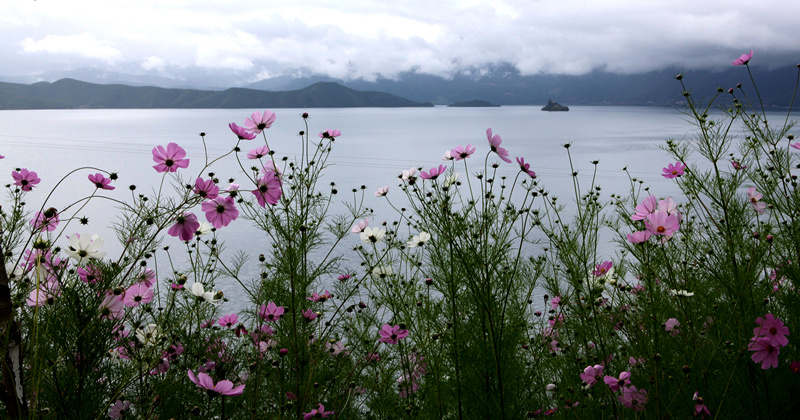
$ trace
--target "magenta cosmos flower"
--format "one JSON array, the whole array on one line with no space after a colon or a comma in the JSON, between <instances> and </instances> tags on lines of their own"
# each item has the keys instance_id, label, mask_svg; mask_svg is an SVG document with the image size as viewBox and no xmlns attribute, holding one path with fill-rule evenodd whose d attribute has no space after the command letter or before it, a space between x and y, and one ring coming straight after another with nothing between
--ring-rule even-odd
<instances>
[{"instance_id":1,"label":"magenta cosmos flower","mask_svg":"<svg viewBox=\"0 0 800 420\"><path fill-rule=\"evenodd\" d=\"M476 148L468 144L469 145L463 146L458 146L450 151L453 159L457 161L462 160L468 158L475 152Z\"/></svg>"},{"instance_id":2,"label":"magenta cosmos flower","mask_svg":"<svg viewBox=\"0 0 800 420\"><path fill-rule=\"evenodd\" d=\"M767 337L774 343L780 346L786 346L788 343L788 338L785 336L789 335L789 330L780 319L776 318L771 314L766 314L763 318L761 317L756 318L755 322L760 326L754 329L754 337Z\"/></svg>"},{"instance_id":3,"label":"magenta cosmos flower","mask_svg":"<svg viewBox=\"0 0 800 420\"><path fill-rule=\"evenodd\" d=\"M182 215L175 218L175 223L167 232L170 236L178 237L183 241L190 241L200 226L199 222L194 214L189 212L187 212Z\"/></svg>"},{"instance_id":4,"label":"magenta cosmos flower","mask_svg":"<svg viewBox=\"0 0 800 420\"><path fill-rule=\"evenodd\" d=\"M648 196L635 208L636 212L630 218L635 221L643 220L657 209L658 203L658 199L654 196Z\"/></svg>"},{"instance_id":5,"label":"magenta cosmos flower","mask_svg":"<svg viewBox=\"0 0 800 420\"><path fill-rule=\"evenodd\" d=\"M246 128L241 127L234 123L229 123L229 127L233 133L237 136L239 140L251 140L256 138L256 134L249 132Z\"/></svg>"},{"instance_id":6,"label":"magenta cosmos flower","mask_svg":"<svg viewBox=\"0 0 800 420\"><path fill-rule=\"evenodd\" d=\"M114 404L111 407L108 414L110 418L115 419L122 419L125 414L130 408L131 404L130 401L125 400L125 401L120 400L116 400Z\"/></svg>"},{"instance_id":7,"label":"magenta cosmos flower","mask_svg":"<svg viewBox=\"0 0 800 420\"><path fill-rule=\"evenodd\" d=\"M525 173L532 178L536 178L536 174L534 171L530 170L530 164L525 162L524 158L520 157L516 157L516 161L520 166L520 171Z\"/></svg>"},{"instance_id":8,"label":"magenta cosmos flower","mask_svg":"<svg viewBox=\"0 0 800 420\"><path fill-rule=\"evenodd\" d=\"M609 261L604 261L596 266L592 273L594 276L599 277L604 275L608 273L611 269L613 266L613 262Z\"/></svg>"},{"instance_id":9,"label":"magenta cosmos flower","mask_svg":"<svg viewBox=\"0 0 800 420\"><path fill-rule=\"evenodd\" d=\"M125 306L134 307L151 302L154 295L152 289L141 283L138 283L133 285L125 291L125 296L124 300Z\"/></svg>"},{"instance_id":10,"label":"magenta cosmos flower","mask_svg":"<svg viewBox=\"0 0 800 420\"><path fill-rule=\"evenodd\" d=\"M232 382L228 380L222 380L215 384L209 375L203 372L199 373L196 377L191 370L188 370L189 379L199 387L207 390L208 394L212 397L217 395L234 396L242 395L245 385L234 387Z\"/></svg>"},{"instance_id":11,"label":"magenta cosmos flower","mask_svg":"<svg viewBox=\"0 0 800 420\"><path fill-rule=\"evenodd\" d=\"M20 186L22 191L31 191L31 189L41 181L36 172L32 171L23 168L18 171L12 171L12 176L15 181L14 185Z\"/></svg>"},{"instance_id":12,"label":"magenta cosmos flower","mask_svg":"<svg viewBox=\"0 0 800 420\"><path fill-rule=\"evenodd\" d=\"M661 211L657 211L647 216L645 220L646 230L655 235L670 236L679 230L680 226L678 217L676 215Z\"/></svg>"},{"instance_id":13,"label":"magenta cosmos flower","mask_svg":"<svg viewBox=\"0 0 800 420\"><path fill-rule=\"evenodd\" d=\"M112 179L107 178L101 173L97 173L92 175L88 175L88 180L93 183L96 187L98 189L110 190L114 190L116 188L109 185Z\"/></svg>"},{"instance_id":14,"label":"magenta cosmos flower","mask_svg":"<svg viewBox=\"0 0 800 420\"><path fill-rule=\"evenodd\" d=\"M586 384L589 388L593 386L596 382L603 378L604 367L601 365L595 365L586 367L580 377Z\"/></svg>"},{"instance_id":15,"label":"magenta cosmos flower","mask_svg":"<svg viewBox=\"0 0 800 420\"><path fill-rule=\"evenodd\" d=\"M45 231L50 232L54 231L59 223L59 219L57 211L52 207L44 212L37 211L34 218L30 222L32 227L35 232L41 231Z\"/></svg>"},{"instance_id":16,"label":"magenta cosmos flower","mask_svg":"<svg viewBox=\"0 0 800 420\"><path fill-rule=\"evenodd\" d=\"M685 166L681 162L677 162L674 164L670 164L666 167L662 169L663 174L662 174L665 178L672 179L684 175Z\"/></svg>"},{"instance_id":17,"label":"magenta cosmos flower","mask_svg":"<svg viewBox=\"0 0 800 420\"><path fill-rule=\"evenodd\" d=\"M263 113L257 112L252 113L250 117L245 120L244 125L245 129L255 134L261 133L264 130L270 128L272 124L275 120L276 116L273 112L266 110Z\"/></svg>"},{"instance_id":18,"label":"magenta cosmos flower","mask_svg":"<svg viewBox=\"0 0 800 420\"><path fill-rule=\"evenodd\" d=\"M734 65L739 66L743 65L747 65L748 63L751 59L753 55L753 51L751 50L749 54L745 53L746 54L743 54L732 63Z\"/></svg>"},{"instance_id":19,"label":"magenta cosmos flower","mask_svg":"<svg viewBox=\"0 0 800 420\"><path fill-rule=\"evenodd\" d=\"M762 197L763 197L761 193L757 192L754 187L750 187L747 191L748 198L755 211L761 214L765 213L767 207L766 203L760 201Z\"/></svg>"},{"instance_id":20,"label":"magenta cosmos flower","mask_svg":"<svg viewBox=\"0 0 800 420\"><path fill-rule=\"evenodd\" d=\"M273 172L267 172L265 175L258 179L257 188L251 192L256 196L258 203L261 207L266 207L266 203L273 205L277 204L282 194L280 178Z\"/></svg>"},{"instance_id":21,"label":"magenta cosmos flower","mask_svg":"<svg viewBox=\"0 0 800 420\"><path fill-rule=\"evenodd\" d=\"M219 194L219 188L213 181L213 179L205 180L200 177L199 176L195 182L194 193L205 199L211 200L217 198Z\"/></svg>"},{"instance_id":22,"label":"magenta cosmos flower","mask_svg":"<svg viewBox=\"0 0 800 420\"><path fill-rule=\"evenodd\" d=\"M269 154L269 150L267 146L263 145L253 149L247 153L247 158L250 159L259 159L268 155Z\"/></svg>"},{"instance_id":23,"label":"magenta cosmos flower","mask_svg":"<svg viewBox=\"0 0 800 420\"><path fill-rule=\"evenodd\" d=\"M444 173L446 169L446 165L439 165L438 169L437 167L432 168L427 172L424 171L420 172L420 177L423 179L435 180L436 179L442 174Z\"/></svg>"},{"instance_id":24,"label":"magenta cosmos flower","mask_svg":"<svg viewBox=\"0 0 800 420\"><path fill-rule=\"evenodd\" d=\"M270 302L266 305L262 305L258 313L261 318L266 321L276 321L280 320L283 315L285 311L282 306L277 306L274 302Z\"/></svg>"},{"instance_id":25,"label":"magenta cosmos flower","mask_svg":"<svg viewBox=\"0 0 800 420\"><path fill-rule=\"evenodd\" d=\"M157 164L153 166L158 173L171 172L175 172L180 168L187 168L189 164L189 159L185 159L186 153L184 149L174 143L169 143L166 149L162 146L158 146L152 149L153 159Z\"/></svg>"},{"instance_id":26,"label":"magenta cosmos flower","mask_svg":"<svg viewBox=\"0 0 800 420\"><path fill-rule=\"evenodd\" d=\"M335 412L333 410L329 411L325 411L324 407L320 402L317 409L312 409L310 413L303 413L303 420L312 420L315 418L327 418Z\"/></svg>"},{"instance_id":27,"label":"magenta cosmos flower","mask_svg":"<svg viewBox=\"0 0 800 420\"><path fill-rule=\"evenodd\" d=\"M634 410L635 411L640 411L644 409L644 405L648 402L647 393L645 389L639 390L633 384L622 388L622 395L618 396L619 401L626 407Z\"/></svg>"},{"instance_id":28,"label":"magenta cosmos flower","mask_svg":"<svg viewBox=\"0 0 800 420\"><path fill-rule=\"evenodd\" d=\"M330 129L323 132L319 133L319 137L322 138L327 138L334 139L337 137L341 136L341 132L339 130L331 129Z\"/></svg>"},{"instance_id":29,"label":"magenta cosmos flower","mask_svg":"<svg viewBox=\"0 0 800 420\"><path fill-rule=\"evenodd\" d=\"M778 355L780 350L780 346L770 338L766 337L753 337L747 349L755 353L751 357L754 362L759 363L760 361L762 369L766 370L778 366Z\"/></svg>"},{"instance_id":30,"label":"magenta cosmos flower","mask_svg":"<svg viewBox=\"0 0 800 420\"><path fill-rule=\"evenodd\" d=\"M238 217L239 213L235 206L233 197L229 196L223 198L221 197L206 201L201 204L201 209L206 213L206 217L213 227L218 229L227 225Z\"/></svg>"},{"instance_id":31,"label":"magenta cosmos flower","mask_svg":"<svg viewBox=\"0 0 800 420\"><path fill-rule=\"evenodd\" d=\"M500 146L502 140L499 135L493 135L491 128L487 128L486 132L487 138L491 148L491 151L496 153L501 159L507 163L511 163L512 161L509 157L509 152L504 148Z\"/></svg>"},{"instance_id":32,"label":"magenta cosmos flower","mask_svg":"<svg viewBox=\"0 0 800 420\"><path fill-rule=\"evenodd\" d=\"M406 338L409 334L409 330L400 329L399 325L392 326L386 323L379 332L382 337L378 341L384 342L388 344L396 344L402 339Z\"/></svg>"},{"instance_id":33,"label":"magenta cosmos flower","mask_svg":"<svg viewBox=\"0 0 800 420\"><path fill-rule=\"evenodd\" d=\"M625 371L620 374L619 379L611 376L605 376L604 381L609 387L613 392L615 392L622 387L630 384L630 371Z\"/></svg>"},{"instance_id":34,"label":"magenta cosmos flower","mask_svg":"<svg viewBox=\"0 0 800 420\"><path fill-rule=\"evenodd\" d=\"M219 318L218 321L219 325L223 327L230 328L234 326L238 323L238 315L235 313L231 313L233 314L226 315Z\"/></svg>"}]
</instances>

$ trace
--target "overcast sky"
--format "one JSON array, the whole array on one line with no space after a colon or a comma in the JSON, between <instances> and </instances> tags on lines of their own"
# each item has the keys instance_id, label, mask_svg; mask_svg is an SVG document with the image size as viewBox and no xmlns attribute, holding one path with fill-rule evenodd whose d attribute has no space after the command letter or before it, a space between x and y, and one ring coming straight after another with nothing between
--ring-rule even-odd
<instances>
[{"instance_id":1,"label":"overcast sky","mask_svg":"<svg viewBox=\"0 0 800 420\"><path fill-rule=\"evenodd\" d=\"M122 73L149 73L178 79L189 70L239 72L250 81L306 69L341 79L388 77L410 70L448 77L458 72L478 72L490 64L511 63L524 74L548 73L581 74L597 69L620 73L642 72L673 66L688 69L726 66L742 53L756 50L752 63L779 67L800 62L800 0L733 0L717 1L585 0L394 0L390 1L346 0L249 1L231 0L0 0L0 76L17 76L95 66Z\"/></svg>"}]
</instances>

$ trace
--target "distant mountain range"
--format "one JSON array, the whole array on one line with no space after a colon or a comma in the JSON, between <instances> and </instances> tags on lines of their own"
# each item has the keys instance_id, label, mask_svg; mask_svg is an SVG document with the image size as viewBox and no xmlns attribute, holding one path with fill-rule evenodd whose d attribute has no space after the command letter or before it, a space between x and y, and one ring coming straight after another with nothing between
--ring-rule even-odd
<instances>
[{"instance_id":1,"label":"distant mountain range","mask_svg":"<svg viewBox=\"0 0 800 420\"><path fill-rule=\"evenodd\" d=\"M432 107L431 103L416 102L383 92L367 91L358 91L333 82L319 82L298 90L274 92L244 88L232 88L221 91L212 91L188 89L170 89L157 87L131 86L117 84L105 85L89 83L71 79L63 79L52 83L41 82L28 85L0 82L0 109L62 109L85 108L288 108L312 108L383 107Z\"/></svg>"},{"instance_id":2,"label":"distant mountain range","mask_svg":"<svg viewBox=\"0 0 800 420\"><path fill-rule=\"evenodd\" d=\"M503 64L466 73L461 73L449 79L410 71L393 78L342 80L300 71L298 76L280 76L264 79L254 83L242 82L252 76L241 73L215 75L197 73L186 79L171 79L163 76L122 74L93 68L21 78L0 78L8 83L0 83L0 109L43 108L86 108L97 107L142 108L322 107L419 106L441 105L478 100L501 105L544 105L550 98L565 105L633 105L682 106L685 102L680 84L674 76L681 71L675 68L640 74L623 75L597 71L581 76L555 75L521 75L514 66ZM707 99L716 94L718 86L726 90L741 82L745 93L753 103L758 100L745 68L729 66L723 71L685 70L683 81L697 99ZM789 107L798 71L793 65L777 69L753 67L761 97L766 107ZM27 84L33 77L53 82Z\"/></svg>"}]
</instances>

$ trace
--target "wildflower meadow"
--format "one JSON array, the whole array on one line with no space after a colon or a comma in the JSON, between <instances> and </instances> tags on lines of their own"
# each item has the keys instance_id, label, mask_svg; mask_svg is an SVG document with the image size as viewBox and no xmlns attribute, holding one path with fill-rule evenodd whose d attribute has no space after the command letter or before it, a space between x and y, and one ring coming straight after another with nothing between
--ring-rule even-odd
<instances>
[{"instance_id":1,"label":"wildflower meadow","mask_svg":"<svg viewBox=\"0 0 800 420\"><path fill-rule=\"evenodd\" d=\"M271 111L255 112L231 124L225 154L190 160L180 143L153 145L151 165L161 183L115 196L122 177L101 167L79 167L58 182L57 190L89 185L94 191L69 203L50 202L35 168L16 168L10 150L0 163L8 195L0 210L0 412L4 418L147 419L513 419L542 417L595 419L682 418L793 418L800 407L800 299L796 285L800 280L800 142L795 142L790 108L784 121L767 120L750 66L752 51L733 62L753 84L702 93L702 102L687 86L690 75L675 76L686 101L687 137L663 143L664 163L660 182L648 185L629 172L630 193L606 195L594 176L581 176L570 167L574 197L554 197L536 172L536 157L518 156L503 146L500 126L476 134L473 144L452 145L436 167L413 167L379 184L350 189L325 181L331 151L348 136L336 129L310 130L308 114L283 122ZM81 210L110 200L120 214L112 238L93 233ZM239 250L217 236L233 223L246 225L269 242L265 249ZM274 145L298 139L277 139L268 135L273 124L298 124L301 152L291 157L272 152ZM249 301L236 313L226 309L222 278L242 288ZM223 160L238 162L239 174L216 173L215 164ZM497 168L509 165L519 169L513 177L498 174ZM682 192L670 197L658 192L668 183ZM372 202L394 209L391 214L376 214ZM108 252L110 241L119 241L121 252ZM27 205L33 195L41 197L42 206Z\"/></svg>"}]
</instances>

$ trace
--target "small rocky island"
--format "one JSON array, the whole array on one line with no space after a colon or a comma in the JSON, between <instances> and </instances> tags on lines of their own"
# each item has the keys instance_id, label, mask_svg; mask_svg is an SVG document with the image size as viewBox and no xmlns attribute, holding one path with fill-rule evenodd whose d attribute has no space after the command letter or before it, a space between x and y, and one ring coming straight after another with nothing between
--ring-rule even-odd
<instances>
[{"instance_id":1,"label":"small rocky island","mask_svg":"<svg viewBox=\"0 0 800 420\"><path fill-rule=\"evenodd\" d=\"M548 103L540 110L545 111L569 111L569 110L568 106L562 105L555 102L551 99L548 99Z\"/></svg>"},{"instance_id":2,"label":"small rocky island","mask_svg":"<svg viewBox=\"0 0 800 420\"><path fill-rule=\"evenodd\" d=\"M460 102L449 104L448 107L500 107L500 105L493 104L489 102L481 100L474 100L470 101Z\"/></svg>"}]
</instances>

